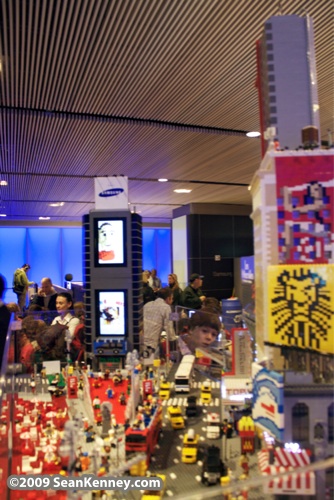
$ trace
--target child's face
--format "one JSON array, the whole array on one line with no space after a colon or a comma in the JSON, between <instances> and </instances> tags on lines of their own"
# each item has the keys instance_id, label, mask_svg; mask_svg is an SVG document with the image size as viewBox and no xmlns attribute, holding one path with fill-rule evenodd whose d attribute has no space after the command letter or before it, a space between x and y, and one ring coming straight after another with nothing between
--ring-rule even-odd
<instances>
[{"instance_id":1,"label":"child's face","mask_svg":"<svg viewBox=\"0 0 334 500\"><path fill-rule=\"evenodd\" d=\"M219 332L216 330L208 326L197 326L192 330L191 335L191 339L195 347L202 347L206 348L210 346L217 338Z\"/></svg>"}]
</instances>

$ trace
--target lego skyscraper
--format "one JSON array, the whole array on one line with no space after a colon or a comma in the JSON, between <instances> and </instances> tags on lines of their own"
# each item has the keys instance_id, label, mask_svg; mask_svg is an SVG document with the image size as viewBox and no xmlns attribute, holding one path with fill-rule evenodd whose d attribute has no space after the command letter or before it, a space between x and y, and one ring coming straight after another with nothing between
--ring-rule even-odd
<instances>
[{"instance_id":1,"label":"lego skyscraper","mask_svg":"<svg viewBox=\"0 0 334 500\"><path fill-rule=\"evenodd\" d=\"M275 127L275 136L278 140L281 148L294 149L302 144L301 132L304 127L313 126L319 130L319 111L313 33L313 24L311 18L293 15L271 17L265 24L264 32L261 38L257 43L258 85L260 104L260 114L262 138L262 149L263 155L267 148L266 131Z\"/></svg>"}]
</instances>

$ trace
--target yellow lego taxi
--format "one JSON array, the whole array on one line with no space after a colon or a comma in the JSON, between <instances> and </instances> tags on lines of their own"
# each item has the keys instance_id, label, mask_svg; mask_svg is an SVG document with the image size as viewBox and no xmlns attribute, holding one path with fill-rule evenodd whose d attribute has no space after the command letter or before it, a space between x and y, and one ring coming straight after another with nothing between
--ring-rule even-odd
<instances>
[{"instance_id":1,"label":"yellow lego taxi","mask_svg":"<svg viewBox=\"0 0 334 500\"><path fill-rule=\"evenodd\" d=\"M151 475L147 478L149 479L150 478L154 479L156 477L162 479L163 485L163 486L162 490L145 490L141 496L141 500L156 500L162 498L164 494L166 486L166 476L162 474L157 474L155 475Z\"/></svg>"},{"instance_id":2,"label":"yellow lego taxi","mask_svg":"<svg viewBox=\"0 0 334 500\"><path fill-rule=\"evenodd\" d=\"M131 467L129 470L131 476L145 476L147 472L147 464L146 459L141 461L140 461L133 465Z\"/></svg>"},{"instance_id":3,"label":"yellow lego taxi","mask_svg":"<svg viewBox=\"0 0 334 500\"><path fill-rule=\"evenodd\" d=\"M170 397L171 385L169 382L165 381L160 383L159 396L160 399L163 400L168 400Z\"/></svg>"},{"instance_id":4,"label":"yellow lego taxi","mask_svg":"<svg viewBox=\"0 0 334 500\"><path fill-rule=\"evenodd\" d=\"M201 385L201 395L200 397L202 404L208 404L211 402L212 398L212 396L211 391L212 391L211 387L210 382L206 381Z\"/></svg>"},{"instance_id":5,"label":"yellow lego taxi","mask_svg":"<svg viewBox=\"0 0 334 500\"><path fill-rule=\"evenodd\" d=\"M183 429L185 426L184 420L180 406L176 405L172 405L174 406L169 406L167 409L167 413L173 429Z\"/></svg>"},{"instance_id":6,"label":"yellow lego taxi","mask_svg":"<svg viewBox=\"0 0 334 500\"><path fill-rule=\"evenodd\" d=\"M189 429L183 440L183 446L181 454L181 461L184 463L195 463L197 459L198 443L199 439L199 435L195 433L194 429Z\"/></svg>"}]
</instances>

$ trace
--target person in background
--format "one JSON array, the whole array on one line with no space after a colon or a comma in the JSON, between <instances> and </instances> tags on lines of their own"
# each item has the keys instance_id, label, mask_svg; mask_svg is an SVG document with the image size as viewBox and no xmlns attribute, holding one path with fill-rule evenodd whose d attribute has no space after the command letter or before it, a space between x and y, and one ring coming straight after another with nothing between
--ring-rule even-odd
<instances>
[{"instance_id":1,"label":"person in background","mask_svg":"<svg viewBox=\"0 0 334 500\"><path fill-rule=\"evenodd\" d=\"M79 301L73 304L73 309L75 317L77 317L83 324L85 321L85 305L83 302Z\"/></svg>"},{"instance_id":2,"label":"person in background","mask_svg":"<svg viewBox=\"0 0 334 500\"><path fill-rule=\"evenodd\" d=\"M62 325L67 325L69 333L69 340L72 340L77 326L80 322L79 319L72 315L71 310L73 306L72 297L68 292L62 292L57 295L56 302L56 308L59 316L55 317L53 321L52 320L52 325L58 323Z\"/></svg>"},{"instance_id":3,"label":"person in background","mask_svg":"<svg viewBox=\"0 0 334 500\"><path fill-rule=\"evenodd\" d=\"M35 351L34 346L31 342L26 332L27 331L22 330L19 336L19 362L23 365L25 373L32 373L34 370L34 363Z\"/></svg>"},{"instance_id":4,"label":"person in background","mask_svg":"<svg viewBox=\"0 0 334 500\"><path fill-rule=\"evenodd\" d=\"M214 310L207 308L203 308L195 312L191 317L189 321L189 332L180 336L178 340L180 350L182 354L194 354L197 347L206 349L218 346L217 340L221 329L221 323L219 317Z\"/></svg>"},{"instance_id":5,"label":"person in background","mask_svg":"<svg viewBox=\"0 0 334 500\"><path fill-rule=\"evenodd\" d=\"M35 297L33 298L32 303L38 305L44 309L51 311L56 311L56 301L57 293L53 287L51 279L47 277L43 277L41 281L41 286L38 291Z\"/></svg>"},{"instance_id":6,"label":"person in background","mask_svg":"<svg viewBox=\"0 0 334 500\"><path fill-rule=\"evenodd\" d=\"M202 276L194 272L190 277L189 281L189 285L184 289L182 296L182 305L190 309L200 309L203 302L206 298L201 289L202 284L204 276Z\"/></svg>"},{"instance_id":7,"label":"person in background","mask_svg":"<svg viewBox=\"0 0 334 500\"><path fill-rule=\"evenodd\" d=\"M172 306L175 307L179 305L181 305L182 297L182 291L179 285L177 275L173 273L168 274L168 285L171 290L172 290L173 294Z\"/></svg>"},{"instance_id":8,"label":"person in background","mask_svg":"<svg viewBox=\"0 0 334 500\"><path fill-rule=\"evenodd\" d=\"M17 301L21 311L25 308L26 304L26 297L29 285L34 284L34 282L28 280L27 273L30 268L30 264L25 264L20 268L16 269L14 273L13 282L13 290L17 297Z\"/></svg>"},{"instance_id":9,"label":"person in background","mask_svg":"<svg viewBox=\"0 0 334 500\"><path fill-rule=\"evenodd\" d=\"M76 328L74 333L74 337L72 341L71 348L71 357L72 361L80 361L84 355L85 349L85 317L86 313L85 310L85 306L83 302L77 302L73 304L73 309L75 317L79 319L79 324Z\"/></svg>"},{"instance_id":10,"label":"person in background","mask_svg":"<svg viewBox=\"0 0 334 500\"><path fill-rule=\"evenodd\" d=\"M221 315L222 311L222 307L221 303L217 298L213 297L206 297L202 303L202 308L212 309L216 314Z\"/></svg>"},{"instance_id":11,"label":"person in background","mask_svg":"<svg viewBox=\"0 0 334 500\"><path fill-rule=\"evenodd\" d=\"M172 290L167 287L160 289L157 293L159 298L144 305L143 312L144 343L144 348L151 347L152 352L156 351L160 341L161 334L164 330L167 334L167 340L171 341L175 341L175 334L172 321L170 321L172 297Z\"/></svg>"},{"instance_id":12,"label":"person in background","mask_svg":"<svg viewBox=\"0 0 334 500\"><path fill-rule=\"evenodd\" d=\"M6 281L3 275L0 274L0 364L1 366L2 357L5 344L5 341L10 320L10 312L6 306L3 300L3 296L6 285Z\"/></svg>"},{"instance_id":13,"label":"person in background","mask_svg":"<svg viewBox=\"0 0 334 500\"><path fill-rule=\"evenodd\" d=\"M9 302L11 303L7 303L6 306L10 313L14 313L14 319L16 320L21 319L22 321L22 316L23 316L17 303L13 302Z\"/></svg>"},{"instance_id":14,"label":"person in background","mask_svg":"<svg viewBox=\"0 0 334 500\"><path fill-rule=\"evenodd\" d=\"M142 275L143 289L143 299L144 305L150 301L154 301L156 297L155 296L153 289L149 286L149 279L150 273L147 271L143 271Z\"/></svg>"},{"instance_id":15,"label":"person in background","mask_svg":"<svg viewBox=\"0 0 334 500\"><path fill-rule=\"evenodd\" d=\"M160 279L157 275L157 273L156 269L152 269L151 271L151 275L149 279L149 285L153 288L154 292L157 292L162 286L161 280Z\"/></svg>"},{"instance_id":16,"label":"person in background","mask_svg":"<svg viewBox=\"0 0 334 500\"><path fill-rule=\"evenodd\" d=\"M44 334L47 328L46 323L40 319L36 319L33 315L28 315L22 319L21 332L18 337L19 341L19 349L18 354L20 362L24 367L26 372L31 372L34 370L32 368L34 363L38 361L38 356L35 352L39 351L39 345L37 341L39 336Z\"/></svg>"}]
</instances>

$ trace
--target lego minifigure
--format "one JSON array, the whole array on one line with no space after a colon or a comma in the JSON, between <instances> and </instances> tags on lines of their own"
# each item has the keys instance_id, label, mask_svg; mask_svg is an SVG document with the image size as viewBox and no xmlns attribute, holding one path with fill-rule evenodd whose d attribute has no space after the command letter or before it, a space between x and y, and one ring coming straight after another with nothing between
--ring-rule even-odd
<instances>
[{"instance_id":1,"label":"lego minifigure","mask_svg":"<svg viewBox=\"0 0 334 500\"><path fill-rule=\"evenodd\" d=\"M250 475L249 474L249 459L247 455L245 454L240 455L239 464L243 470L243 474L246 476Z\"/></svg>"},{"instance_id":2,"label":"lego minifigure","mask_svg":"<svg viewBox=\"0 0 334 500\"><path fill-rule=\"evenodd\" d=\"M101 404L100 401L99 397L97 396L96 396L93 401L93 408L97 410L100 409Z\"/></svg>"},{"instance_id":3,"label":"lego minifigure","mask_svg":"<svg viewBox=\"0 0 334 500\"><path fill-rule=\"evenodd\" d=\"M121 405L126 405L126 397L124 393L125 392L122 392L119 397L119 401Z\"/></svg>"},{"instance_id":4,"label":"lego minifigure","mask_svg":"<svg viewBox=\"0 0 334 500\"><path fill-rule=\"evenodd\" d=\"M32 374L31 377L30 387L33 393L34 393L36 388L36 384L34 374Z\"/></svg>"},{"instance_id":5,"label":"lego minifigure","mask_svg":"<svg viewBox=\"0 0 334 500\"><path fill-rule=\"evenodd\" d=\"M107 396L109 399L113 398L113 391L110 385L109 385L106 391L105 392Z\"/></svg>"},{"instance_id":6,"label":"lego minifigure","mask_svg":"<svg viewBox=\"0 0 334 500\"><path fill-rule=\"evenodd\" d=\"M86 437L86 443L89 443L94 441L95 431L94 433L93 426L89 426L86 431L85 433Z\"/></svg>"},{"instance_id":7,"label":"lego minifigure","mask_svg":"<svg viewBox=\"0 0 334 500\"><path fill-rule=\"evenodd\" d=\"M121 383L122 383L123 379L122 376L121 371L119 368L114 375L113 377L113 381L115 385L115 386Z\"/></svg>"}]
</instances>

